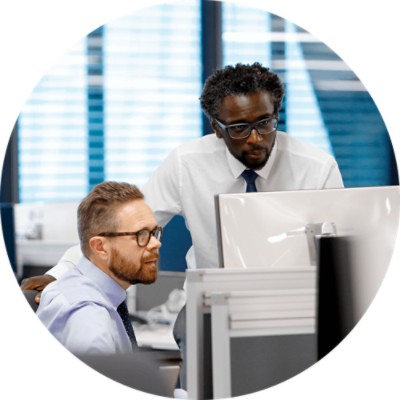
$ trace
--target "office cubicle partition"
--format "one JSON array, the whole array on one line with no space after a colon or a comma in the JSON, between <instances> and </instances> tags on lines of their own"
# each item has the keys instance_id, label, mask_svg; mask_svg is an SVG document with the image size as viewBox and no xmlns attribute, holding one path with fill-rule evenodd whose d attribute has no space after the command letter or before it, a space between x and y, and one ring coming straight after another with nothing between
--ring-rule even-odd
<instances>
[{"instance_id":1,"label":"office cubicle partition","mask_svg":"<svg viewBox=\"0 0 400 400\"><path fill-rule=\"evenodd\" d=\"M187 374L189 398L217 398L242 395L265 389L286 380L303 371L317 361L315 326L316 298L316 269L312 267L280 267L280 268L236 270L219 269L187 270Z\"/></svg>"}]
</instances>

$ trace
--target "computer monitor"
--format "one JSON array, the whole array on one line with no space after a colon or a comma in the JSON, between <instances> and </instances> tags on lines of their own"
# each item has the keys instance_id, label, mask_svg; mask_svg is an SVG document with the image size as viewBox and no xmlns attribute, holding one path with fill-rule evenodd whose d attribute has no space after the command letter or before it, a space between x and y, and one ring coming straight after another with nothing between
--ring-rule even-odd
<instances>
[{"instance_id":1,"label":"computer monitor","mask_svg":"<svg viewBox=\"0 0 400 400\"><path fill-rule=\"evenodd\" d=\"M389 264L393 252L399 221L399 186L374 187L310 190L260 193L223 194L216 197L220 263L222 268L267 268L271 266L298 266L319 265L319 303L320 313L333 308L327 302L335 300L326 293L336 291L336 309L341 314L337 317L346 327L346 334L356 324L365 312L379 289ZM321 238L332 240L321 242ZM333 278L336 283L332 290Z\"/></svg>"}]
</instances>

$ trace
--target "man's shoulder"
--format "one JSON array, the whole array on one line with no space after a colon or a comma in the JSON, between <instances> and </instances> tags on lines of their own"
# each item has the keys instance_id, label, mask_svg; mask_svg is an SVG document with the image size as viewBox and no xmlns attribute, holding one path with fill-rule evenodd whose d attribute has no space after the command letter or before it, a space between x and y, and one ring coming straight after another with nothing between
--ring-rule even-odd
<instances>
[{"instance_id":1,"label":"man's shoulder","mask_svg":"<svg viewBox=\"0 0 400 400\"><path fill-rule=\"evenodd\" d=\"M46 287L44 291L44 298L48 301L56 297L62 296L67 303L71 304L75 304L89 301L94 303L106 305L107 301L102 293L96 285L94 285L93 281L78 271L76 266L64 274L61 278L55 281Z\"/></svg>"},{"instance_id":2,"label":"man's shoulder","mask_svg":"<svg viewBox=\"0 0 400 400\"><path fill-rule=\"evenodd\" d=\"M211 133L186 142L177 147L178 153L182 156L186 154L206 154L215 153L220 151L224 151L225 147L224 140L217 138L215 134Z\"/></svg>"},{"instance_id":3,"label":"man's shoulder","mask_svg":"<svg viewBox=\"0 0 400 400\"><path fill-rule=\"evenodd\" d=\"M317 147L316 145L306 142L300 140L283 132L278 132L278 151L281 153L295 156L307 159L324 162L325 161L333 157L325 151Z\"/></svg>"}]
</instances>

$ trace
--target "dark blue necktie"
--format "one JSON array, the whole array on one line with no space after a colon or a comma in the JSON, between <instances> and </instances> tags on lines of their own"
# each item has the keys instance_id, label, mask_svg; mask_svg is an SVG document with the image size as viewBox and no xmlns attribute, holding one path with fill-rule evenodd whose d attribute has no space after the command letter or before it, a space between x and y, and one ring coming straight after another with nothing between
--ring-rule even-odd
<instances>
[{"instance_id":1,"label":"dark blue necktie","mask_svg":"<svg viewBox=\"0 0 400 400\"><path fill-rule=\"evenodd\" d=\"M253 170L247 169L243 171L242 175L246 182L247 183L246 192L257 192L256 186L255 185L255 181L258 176L258 174Z\"/></svg>"},{"instance_id":2,"label":"dark blue necktie","mask_svg":"<svg viewBox=\"0 0 400 400\"><path fill-rule=\"evenodd\" d=\"M132 345L133 350L137 349L137 344L136 339L132 325L131 320L130 322L129 316L128 309L125 301L118 306L117 311L121 318L127 333Z\"/></svg>"}]
</instances>

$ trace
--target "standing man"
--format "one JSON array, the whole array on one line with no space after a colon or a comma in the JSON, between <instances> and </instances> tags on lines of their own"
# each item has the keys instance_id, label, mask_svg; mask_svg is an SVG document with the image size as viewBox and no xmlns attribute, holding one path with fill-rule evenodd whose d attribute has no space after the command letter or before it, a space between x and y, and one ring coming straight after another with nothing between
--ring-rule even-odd
<instances>
[{"instance_id":1,"label":"standing man","mask_svg":"<svg viewBox=\"0 0 400 400\"><path fill-rule=\"evenodd\" d=\"M132 352L137 347L132 326L128 318L125 300L128 287L136 283L151 284L157 279L157 267L162 229L157 222L151 210L144 200L143 195L137 187L128 183L105 182L98 185L83 199L78 208L78 228L81 250L84 256L71 269L43 290L37 313L38 317L55 337L70 351L77 354L107 354Z\"/></svg>"},{"instance_id":2,"label":"standing man","mask_svg":"<svg viewBox=\"0 0 400 400\"><path fill-rule=\"evenodd\" d=\"M217 71L206 80L200 100L202 108L209 119L215 135L208 135L180 146L171 153L155 172L143 188L146 198L154 211L158 222L163 226L176 214L182 215L191 234L193 245L187 256L187 268L218 268L218 255L216 221L214 205L214 196L222 193L240 193L248 191L258 191L262 192L307 189L343 188L342 178L337 164L333 157L310 145L301 142L277 130L279 118L279 112L284 94L284 89L278 75L258 63L250 65L229 66ZM185 330L186 326L185 307L177 318L174 328L174 335L182 353L183 362L180 379L182 387L186 390L186 370L185 365L186 343Z\"/></svg>"},{"instance_id":3,"label":"standing man","mask_svg":"<svg viewBox=\"0 0 400 400\"><path fill-rule=\"evenodd\" d=\"M160 225L165 226L172 217L177 214L182 215L191 234L193 245L187 257L188 268L218 268L218 256L216 222L213 196L224 193L240 193L249 190L262 192L307 189L343 188L343 182L336 162L333 157L310 145L301 142L277 130L280 109L284 93L284 88L278 76L258 63L250 65L229 66L217 71L207 79L200 98L202 108L209 119L215 133L184 144L175 149L159 167L142 189ZM248 179L252 179L248 188Z\"/></svg>"}]
</instances>

